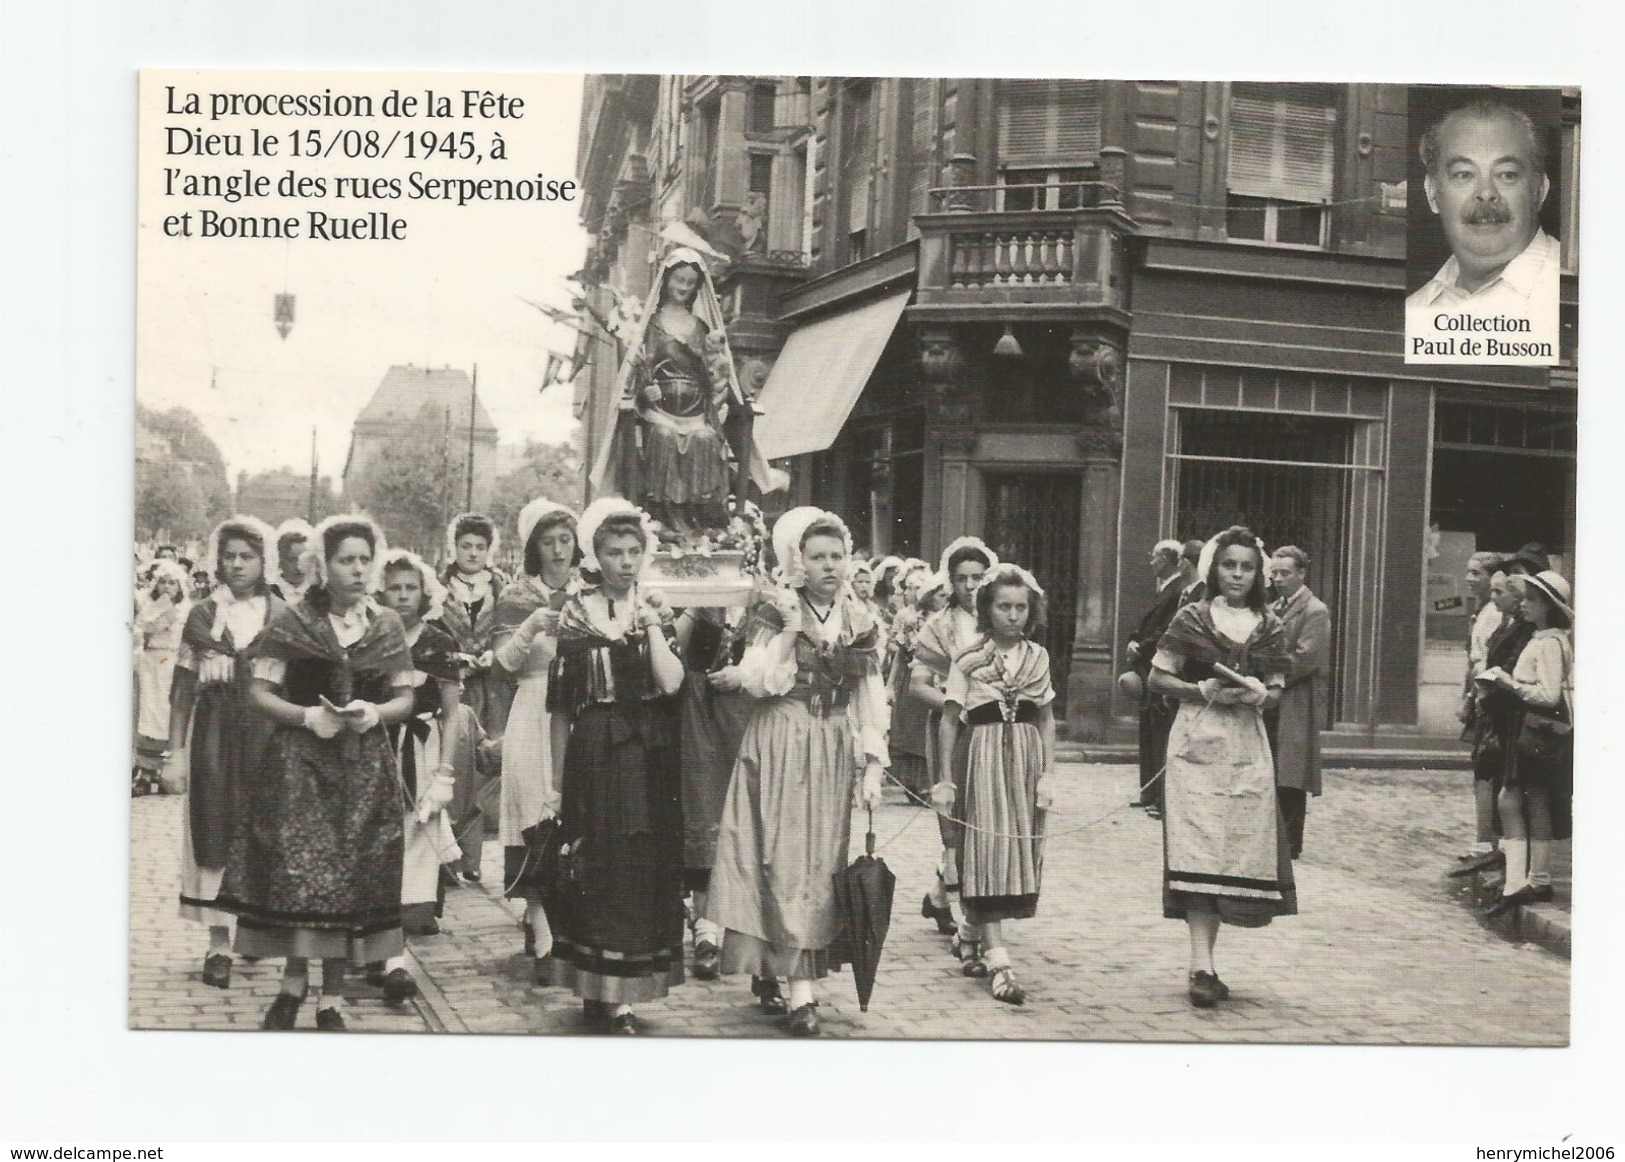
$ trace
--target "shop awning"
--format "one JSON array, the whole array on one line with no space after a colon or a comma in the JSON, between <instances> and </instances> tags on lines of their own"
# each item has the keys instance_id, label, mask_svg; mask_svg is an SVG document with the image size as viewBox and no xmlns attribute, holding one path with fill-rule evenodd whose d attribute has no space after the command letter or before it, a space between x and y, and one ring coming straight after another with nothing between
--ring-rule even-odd
<instances>
[{"instance_id":1,"label":"shop awning","mask_svg":"<svg viewBox=\"0 0 1625 1162\"><path fill-rule=\"evenodd\" d=\"M912 292L904 291L801 327L790 336L757 400L762 412L754 427L755 442L767 460L825 450L834 442L869 378Z\"/></svg>"}]
</instances>

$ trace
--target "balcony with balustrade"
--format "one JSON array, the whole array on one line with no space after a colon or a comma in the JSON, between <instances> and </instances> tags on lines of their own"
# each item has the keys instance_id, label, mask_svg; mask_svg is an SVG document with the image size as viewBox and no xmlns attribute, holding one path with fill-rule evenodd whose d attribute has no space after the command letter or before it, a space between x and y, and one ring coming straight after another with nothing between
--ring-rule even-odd
<instances>
[{"instance_id":1,"label":"balcony with balustrade","mask_svg":"<svg viewBox=\"0 0 1625 1162\"><path fill-rule=\"evenodd\" d=\"M920 233L918 291L910 316L920 321L999 320L1099 321L1128 327L1128 243L1137 226L1124 207L1119 186L1094 180L1038 185L957 185L931 190L931 212L914 217Z\"/></svg>"}]
</instances>

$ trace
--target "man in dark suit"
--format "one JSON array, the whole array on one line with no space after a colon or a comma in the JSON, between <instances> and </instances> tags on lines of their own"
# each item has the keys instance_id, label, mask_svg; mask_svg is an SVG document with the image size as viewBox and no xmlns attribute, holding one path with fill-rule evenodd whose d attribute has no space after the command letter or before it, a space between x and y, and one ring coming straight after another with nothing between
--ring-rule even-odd
<instances>
[{"instance_id":1,"label":"man in dark suit","mask_svg":"<svg viewBox=\"0 0 1625 1162\"><path fill-rule=\"evenodd\" d=\"M1181 578L1179 583L1181 587L1179 606L1196 603L1204 599L1206 592L1205 578L1200 575L1200 562L1205 543L1198 539L1192 539L1185 542L1182 548L1179 561Z\"/></svg>"},{"instance_id":2,"label":"man in dark suit","mask_svg":"<svg viewBox=\"0 0 1625 1162\"><path fill-rule=\"evenodd\" d=\"M1139 722L1140 795L1133 805L1160 814L1163 799L1163 785L1159 775L1164 767L1168 735L1172 725L1175 709L1166 698L1150 694L1147 681L1158 642L1180 606L1181 581L1180 558L1182 547L1179 541L1167 540L1157 543L1151 551L1150 564L1157 582L1157 595L1126 646L1127 661L1133 672L1139 676L1141 688Z\"/></svg>"},{"instance_id":3,"label":"man in dark suit","mask_svg":"<svg viewBox=\"0 0 1625 1162\"><path fill-rule=\"evenodd\" d=\"M1277 708L1265 715L1276 767L1278 803L1287 826L1291 858L1301 855L1308 797L1321 795L1320 721L1324 713L1324 676L1329 664L1331 621L1328 608L1306 585L1309 556L1294 545L1277 548L1267 565L1278 595L1272 609L1285 626L1287 646L1293 658Z\"/></svg>"}]
</instances>

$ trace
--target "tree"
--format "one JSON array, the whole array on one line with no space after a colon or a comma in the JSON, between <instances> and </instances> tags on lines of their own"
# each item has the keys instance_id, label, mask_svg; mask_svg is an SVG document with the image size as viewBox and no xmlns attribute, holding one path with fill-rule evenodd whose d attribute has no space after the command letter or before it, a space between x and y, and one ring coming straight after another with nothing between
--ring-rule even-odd
<instances>
[{"instance_id":1,"label":"tree","mask_svg":"<svg viewBox=\"0 0 1625 1162\"><path fill-rule=\"evenodd\" d=\"M528 441L519 466L494 481L488 515L509 535L516 527L517 516L526 503L540 496L580 510L583 484L583 468L579 451L572 445ZM514 545L514 553L522 553L523 546Z\"/></svg>"},{"instance_id":2,"label":"tree","mask_svg":"<svg viewBox=\"0 0 1625 1162\"><path fill-rule=\"evenodd\" d=\"M453 483L462 483L461 464L455 464L448 445L445 412L431 404L425 404L411 425L385 441L352 478L351 499L383 524L391 545L410 548L432 561L437 560L453 498Z\"/></svg>"},{"instance_id":3,"label":"tree","mask_svg":"<svg viewBox=\"0 0 1625 1162\"><path fill-rule=\"evenodd\" d=\"M135 514L138 534L149 537L163 532L175 539L204 538L210 527L230 514L231 494L223 457L194 414L179 406L161 414L137 404L137 446Z\"/></svg>"}]
</instances>

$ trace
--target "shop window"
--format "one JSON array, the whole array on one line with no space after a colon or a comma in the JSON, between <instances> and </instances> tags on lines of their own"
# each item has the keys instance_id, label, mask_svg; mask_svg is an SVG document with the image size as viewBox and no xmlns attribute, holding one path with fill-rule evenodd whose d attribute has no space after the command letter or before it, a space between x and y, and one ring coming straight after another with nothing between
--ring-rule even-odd
<instances>
[{"instance_id":1,"label":"shop window","mask_svg":"<svg viewBox=\"0 0 1625 1162\"><path fill-rule=\"evenodd\" d=\"M1337 107L1335 88L1324 85L1284 85L1236 83L1231 88L1227 166L1227 231L1229 238L1316 249L1328 245L1335 178Z\"/></svg>"}]
</instances>

